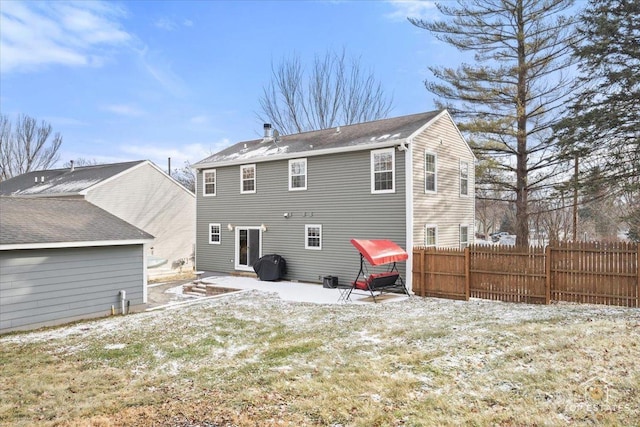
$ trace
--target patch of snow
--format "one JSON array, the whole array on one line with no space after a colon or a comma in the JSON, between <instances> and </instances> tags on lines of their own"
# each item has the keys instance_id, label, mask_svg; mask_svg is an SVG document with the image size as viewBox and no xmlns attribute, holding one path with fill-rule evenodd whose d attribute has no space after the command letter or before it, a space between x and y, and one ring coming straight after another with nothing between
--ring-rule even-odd
<instances>
[{"instance_id":1,"label":"patch of snow","mask_svg":"<svg viewBox=\"0 0 640 427\"><path fill-rule=\"evenodd\" d=\"M118 343L114 344L108 344L104 346L104 349L109 350L119 349L123 349L127 346L126 345L121 343Z\"/></svg>"},{"instance_id":2,"label":"patch of snow","mask_svg":"<svg viewBox=\"0 0 640 427\"><path fill-rule=\"evenodd\" d=\"M60 180L54 178L41 184L35 185L20 192L20 194L39 194L45 191L56 193L76 193L94 185L102 180L98 179L88 180L78 180L61 183L57 182Z\"/></svg>"},{"instance_id":3,"label":"patch of snow","mask_svg":"<svg viewBox=\"0 0 640 427\"><path fill-rule=\"evenodd\" d=\"M171 294L179 295L183 295L183 285L178 285L180 286L173 287L168 289L164 291L164 293Z\"/></svg>"}]
</instances>

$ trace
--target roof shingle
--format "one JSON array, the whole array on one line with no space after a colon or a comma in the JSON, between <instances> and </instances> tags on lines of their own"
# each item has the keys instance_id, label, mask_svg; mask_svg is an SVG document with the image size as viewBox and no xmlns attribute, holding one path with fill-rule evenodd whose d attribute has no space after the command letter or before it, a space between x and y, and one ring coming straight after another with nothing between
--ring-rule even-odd
<instances>
[{"instance_id":1,"label":"roof shingle","mask_svg":"<svg viewBox=\"0 0 640 427\"><path fill-rule=\"evenodd\" d=\"M72 199L5 197L0 196L0 246L9 245L91 242L137 241L153 239L151 235L94 205L84 200Z\"/></svg>"},{"instance_id":2,"label":"roof shingle","mask_svg":"<svg viewBox=\"0 0 640 427\"><path fill-rule=\"evenodd\" d=\"M194 168L202 168L219 163L224 163L263 160L268 157L282 155L301 153L311 153L315 151L345 148L355 148L362 146L363 151L369 145L389 141L391 146L393 141L401 142L410 136L428 122L442 112L440 110L362 123L315 131L280 136L278 141L260 139L248 141L239 142L194 164Z\"/></svg>"},{"instance_id":3,"label":"roof shingle","mask_svg":"<svg viewBox=\"0 0 640 427\"><path fill-rule=\"evenodd\" d=\"M77 195L86 189L118 174L145 161L139 161L87 166L82 167L58 169L28 172L4 181L0 182L0 195L34 195Z\"/></svg>"}]
</instances>

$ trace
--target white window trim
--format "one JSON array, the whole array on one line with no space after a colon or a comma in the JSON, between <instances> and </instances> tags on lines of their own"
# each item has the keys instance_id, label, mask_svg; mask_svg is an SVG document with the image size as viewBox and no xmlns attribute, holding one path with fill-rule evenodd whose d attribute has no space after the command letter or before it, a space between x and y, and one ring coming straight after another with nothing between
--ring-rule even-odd
<instances>
[{"instance_id":1,"label":"white window trim","mask_svg":"<svg viewBox=\"0 0 640 427\"><path fill-rule=\"evenodd\" d=\"M322 239L323 241L322 225L318 224L307 224L309 225L305 225L305 249L314 250L322 250ZM309 246L309 229L311 228L318 228L319 230L319 246Z\"/></svg>"},{"instance_id":2,"label":"white window trim","mask_svg":"<svg viewBox=\"0 0 640 427\"><path fill-rule=\"evenodd\" d=\"M459 227L459 245L461 249L465 249L464 248L469 246L470 245L469 232L470 228L469 225L465 224L460 224ZM466 235L466 243L463 247L462 235L463 237L462 229L464 226L467 230Z\"/></svg>"},{"instance_id":3,"label":"white window trim","mask_svg":"<svg viewBox=\"0 0 640 427\"><path fill-rule=\"evenodd\" d=\"M217 174L216 169L211 169L207 170L204 170L202 174L202 193L203 197L212 197L216 196L217 190ZM214 179L214 192L212 193L206 193L206 175L211 173L213 173Z\"/></svg>"},{"instance_id":4,"label":"white window trim","mask_svg":"<svg viewBox=\"0 0 640 427\"><path fill-rule=\"evenodd\" d=\"M372 150L370 156L370 165L371 193L374 194L395 193L395 147L376 150ZM385 152L390 152L392 156L392 167L391 171L392 175L392 188L385 190L375 190L375 155L379 153L383 153Z\"/></svg>"},{"instance_id":5,"label":"white window trim","mask_svg":"<svg viewBox=\"0 0 640 427\"><path fill-rule=\"evenodd\" d=\"M470 193L470 169L469 162L462 160L460 160L459 165L459 193L460 197L469 197ZM463 182L462 173L462 166L463 164L467 166L467 175L466 179L467 183L467 192L466 194L462 193L462 180Z\"/></svg>"},{"instance_id":6,"label":"white window trim","mask_svg":"<svg viewBox=\"0 0 640 427\"><path fill-rule=\"evenodd\" d=\"M437 193L438 185L438 158L437 153L429 151L425 151L424 156L424 173L425 177L424 182L424 189L425 193ZM434 158L434 163L435 169L433 173L434 177L434 190L430 190L426 188L426 178L427 174L426 163L427 165L426 158L427 155L432 155Z\"/></svg>"},{"instance_id":7,"label":"white window trim","mask_svg":"<svg viewBox=\"0 0 640 427\"><path fill-rule=\"evenodd\" d=\"M424 228L424 243L425 247L437 247L438 243L438 226L434 224L426 224ZM427 242L427 230L432 228L435 229L435 241L433 245L429 245Z\"/></svg>"},{"instance_id":8,"label":"white window trim","mask_svg":"<svg viewBox=\"0 0 640 427\"><path fill-rule=\"evenodd\" d=\"M288 165L289 171L288 169L289 185L289 191L302 191L307 190L308 177L307 160L306 158L301 158L299 159L293 159L289 160ZM304 175L305 179L305 183L304 187L292 187L292 176L304 176L302 175L293 175L291 168L292 163L296 163L297 162L303 162L305 171Z\"/></svg>"},{"instance_id":9,"label":"white window trim","mask_svg":"<svg viewBox=\"0 0 640 427\"><path fill-rule=\"evenodd\" d=\"M255 164L250 164L246 165L241 165L240 168L240 193L243 194L252 194L256 193L257 187L257 169ZM246 168L253 168L254 172L254 175L253 179L254 183L254 189L249 191L244 191L244 187L243 184L244 180L243 177L243 173Z\"/></svg>"},{"instance_id":10,"label":"white window trim","mask_svg":"<svg viewBox=\"0 0 640 427\"><path fill-rule=\"evenodd\" d=\"M220 244L221 242L222 231L221 224L217 223L211 223L208 225L209 239L209 244ZM212 238L212 227L215 227L213 226L217 226L219 231L218 233L219 239L218 241L213 241Z\"/></svg>"}]
</instances>

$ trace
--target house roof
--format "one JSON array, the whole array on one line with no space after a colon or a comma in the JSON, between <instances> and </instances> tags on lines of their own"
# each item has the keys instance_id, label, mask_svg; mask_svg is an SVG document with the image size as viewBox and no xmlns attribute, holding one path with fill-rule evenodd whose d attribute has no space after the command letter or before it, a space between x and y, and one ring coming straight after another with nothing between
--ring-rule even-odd
<instances>
[{"instance_id":1,"label":"house roof","mask_svg":"<svg viewBox=\"0 0 640 427\"><path fill-rule=\"evenodd\" d=\"M81 195L86 190L137 165L147 162L146 160L98 165L70 168L34 171L17 176L0 183L0 195L46 196L59 195Z\"/></svg>"},{"instance_id":2,"label":"house roof","mask_svg":"<svg viewBox=\"0 0 640 427\"><path fill-rule=\"evenodd\" d=\"M432 111L428 112L337 127L321 130L289 135L281 135L277 141L264 138L237 143L196 163L193 167L199 169L215 166L238 164L271 160L275 158L291 158L304 155L308 156L340 151L364 150L379 146L390 146L401 143L418 131L427 123L439 115L443 111Z\"/></svg>"},{"instance_id":3,"label":"house roof","mask_svg":"<svg viewBox=\"0 0 640 427\"><path fill-rule=\"evenodd\" d=\"M9 197L0 197L0 249L23 249L57 247L100 246L144 243L153 239L151 235L96 206L84 200L74 199Z\"/></svg>"}]
</instances>

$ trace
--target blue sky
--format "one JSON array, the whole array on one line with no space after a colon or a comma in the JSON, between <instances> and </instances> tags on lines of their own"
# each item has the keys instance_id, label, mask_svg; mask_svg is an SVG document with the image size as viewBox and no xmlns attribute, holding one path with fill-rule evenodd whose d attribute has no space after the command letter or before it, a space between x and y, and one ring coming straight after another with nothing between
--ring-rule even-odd
<instances>
[{"instance_id":1,"label":"blue sky","mask_svg":"<svg viewBox=\"0 0 640 427\"><path fill-rule=\"evenodd\" d=\"M47 121L63 136L60 164L76 158L108 162L149 159L164 168L170 156L174 167L179 167L186 161L195 162L235 142L256 138L262 134L262 123L257 117L262 89L270 80L271 64L296 51L307 64L318 54L345 48L347 54L359 57L363 66L371 69L394 100L392 117L434 109L432 96L424 87L429 65L457 65L460 60L457 52L431 38L427 31L414 27L406 20L407 16L435 17L436 11L430 1L227 1L33 2L2 1L1 5L0 39L0 111L13 118L20 112Z\"/></svg>"}]
</instances>

